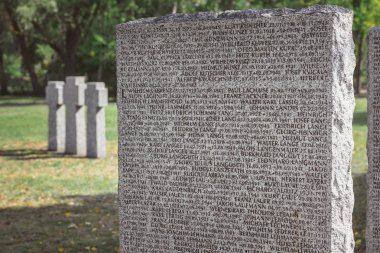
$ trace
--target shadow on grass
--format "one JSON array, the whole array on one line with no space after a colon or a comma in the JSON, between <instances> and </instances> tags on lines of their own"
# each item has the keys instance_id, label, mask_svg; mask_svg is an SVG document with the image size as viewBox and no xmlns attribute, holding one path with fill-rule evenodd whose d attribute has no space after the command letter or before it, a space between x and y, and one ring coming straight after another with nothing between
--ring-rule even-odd
<instances>
[{"instance_id":1,"label":"shadow on grass","mask_svg":"<svg viewBox=\"0 0 380 253\"><path fill-rule=\"evenodd\" d=\"M57 252L58 248L62 248L66 252L117 252L118 248L118 221L117 194L102 194L104 195L82 196L69 196L65 197L65 202L70 203L70 200L77 205L67 204L59 204L45 207L35 208L28 207L18 208L10 208L0 209L0 248L6 252L26 252L30 253L37 252ZM366 197L366 174L353 175L354 184L355 202L353 217L353 225L356 243L355 250L356 253L361 253L365 252Z\"/></svg>"},{"instance_id":2,"label":"shadow on grass","mask_svg":"<svg viewBox=\"0 0 380 253\"><path fill-rule=\"evenodd\" d=\"M8 159L15 160L29 160L42 159L63 158L68 159L66 158L85 159L89 159L86 157L81 157L73 155L66 154L60 153L55 152L42 149L10 149L8 150L0 149L0 157L4 157Z\"/></svg>"},{"instance_id":3,"label":"shadow on grass","mask_svg":"<svg viewBox=\"0 0 380 253\"><path fill-rule=\"evenodd\" d=\"M367 191L366 174L353 174L353 183L355 199L355 203L353 213L353 226L356 245L355 246L355 253L361 253L365 252L365 235L366 219Z\"/></svg>"},{"instance_id":4,"label":"shadow on grass","mask_svg":"<svg viewBox=\"0 0 380 253\"><path fill-rule=\"evenodd\" d=\"M68 199L79 205L61 204L37 208L25 207L0 209L0 252L7 252L30 253L37 252L118 252L118 221L117 194L103 194L105 195L81 196L67 196L66 203Z\"/></svg>"}]
</instances>

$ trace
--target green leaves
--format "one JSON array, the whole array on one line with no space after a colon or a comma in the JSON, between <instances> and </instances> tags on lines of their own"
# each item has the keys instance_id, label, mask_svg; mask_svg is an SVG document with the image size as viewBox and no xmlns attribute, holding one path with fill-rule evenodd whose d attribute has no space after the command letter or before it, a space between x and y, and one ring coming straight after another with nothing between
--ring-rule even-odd
<instances>
[{"instance_id":1,"label":"green leaves","mask_svg":"<svg viewBox=\"0 0 380 253\"><path fill-rule=\"evenodd\" d=\"M1 0L0 5L0 11L6 5L10 7L23 35L25 35L27 43L32 52L32 61L35 67L39 80L43 80L43 85L46 85L46 78L62 79L68 67L75 65L72 70L78 74L86 74L90 80L105 81L110 91L115 90L115 25L136 19L170 14L174 12L181 13L192 13L204 11L212 11L216 12L230 9L241 10L249 9L280 8L284 7L293 8L300 8L312 5L323 4L339 5L355 11L353 28L356 42L363 39L370 28L380 23L380 12L376 11L380 9L380 0L109 0L105 1L97 0ZM11 32L9 18L4 14L4 18L0 17L0 25L5 24L7 34L0 36L5 54L5 60L12 66L7 66L6 72L10 81L11 86L17 86L27 79L18 79L28 75L21 63L19 47L14 39L9 39L16 34ZM365 51L365 42L361 49ZM74 63L67 60L74 59Z\"/></svg>"},{"instance_id":2,"label":"green leaves","mask_svg":"<svg viewBox=\"0 0 380 253\"><path fill-rule=\"evenodd\" d=\"M96 42L102 45L107 45L106 39L102 36L99 34L94 34L94 38L95 42Z\"/></svg>"}]
</instances>

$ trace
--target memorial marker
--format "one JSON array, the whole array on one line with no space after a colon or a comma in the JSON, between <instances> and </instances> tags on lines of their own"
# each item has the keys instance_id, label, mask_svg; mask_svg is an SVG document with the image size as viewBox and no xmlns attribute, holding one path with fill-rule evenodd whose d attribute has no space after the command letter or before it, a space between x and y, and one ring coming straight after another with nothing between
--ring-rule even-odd
<instances>
[{"instance_id":1,"label":"memorial marker","mask_svg":"<svg viewBox=\"0 0 380 253\"><path fill-rule=\"evenodd\" d=\"M84 109L85 101L85 92L86 86L85 81L85 77L77 76L70 76L66 78L66 83L64 86L64 102L66 106L66 145L65 152L69 154L76 154L82 156L86 156L86 135L85 112L85 107Z\"/></svg>"},{"instance_id":2,"label":"memorial marker","mask_svg":"<svg viewBox=\"0 0 380 253\"><path fill-rule=\"evenodd\" d=\"M48 108L49 112L48 117L48 150L60 152L64 152L65 148L65 109L63 103L63 90L64 82L58 81L49 81L46 90L46 97L48 104Z\"/></svg>"},{"instance_id":3,"label":"memorial marker","mask_svg":"<svg viewBox=\"0 0 380 253\"><path fill-rule=\"evenodd\" d=\"M368 166L367 182L368 186L367 193L367 216L366 239L366 253L376 253L380 252L380 151L380 71L380 27L370 29L368 36L368 58L367 56L368 89L367 93L368 99L368 137L367 144Z\"/></svg>"},{"instance_id":4,"label":"memorial marker","mask_svg":"<svg viewBox=\"0 0 380 253\"><path fill-rule=\"evenodd\" d=\"M87 117L87 156L94 158L106 158L106 138L105 134L106 130L105 125L105 107L108 103L108 91L105 87L105 84L102 82L95 82L91 83L87 83L86 95Z\"/></svg>"},{"instance_id":5,"label":"memorial marker","mask_svg":"<svg viewBox=\"0 0 380 253\"><path fill-rule=\"evenodd\" d=\"M353 196L351 172L352 141L352 119L354 104L352 77L355 64L352 37L352 12L339 7L320 6L297 10L286 9L215 13L183 14L134 21L117 26L119 163L120 241L121 252L305 252L312 253L353 252L352 216Z\"/></svg>"}]
</instances>

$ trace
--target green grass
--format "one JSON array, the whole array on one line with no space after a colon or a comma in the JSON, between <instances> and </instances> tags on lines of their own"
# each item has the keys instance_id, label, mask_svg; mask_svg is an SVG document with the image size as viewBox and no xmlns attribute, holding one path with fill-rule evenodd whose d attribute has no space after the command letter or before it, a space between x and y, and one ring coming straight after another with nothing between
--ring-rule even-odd
<instances>
[{"instance_id":1,"label":"green grass","mask_svg":"<svg viewBox=\"0 0 380 253\"><path fill-rule=\"evenodd\" d=\"M368 167L366 150L367 130L367 100L364 98L356 99L356 104L353 121L353 128L354 146L353 161L352 165L353 169L353 175L359 175L367 172L367 167Z\"/></svg>"},{"instance_id":2,"label":"green grass","mask_svg":"<svg viewBox=\"0 0 380 253\"><path fill-rule=\"evenodd\" d=\"M81 158L47 151L47 108L43 99L37 98L15 97L0 97L0 242L0 252L117 252L118 244L117 176L117 112L115 103L110 103L106 110L107 136L107 160ZM367 127L367 105L365 97L357 99L353 122L353 133L355 144L352 165L352 173L354 181L355 203L353 218L356 246L356 252L363 252L364 244L366 201L366 184L367 162L366 149Z\"/></svg>"},{"instance_id":3,"label":"green grass","mask_svg":"<svg viewBox=\"0 0 380 253\"><path fill-rule=\"evenodd\" d=\"M0 167L2 171L0 181L5 196L11 196L17 193L19 188L26 187L31 194L38 195L47 193L59 197L68 194L84 195L89 194L102 194L106 192L117 192L117 120L115 103L110 104L107 108L107 129L106 134L108 142L107 148L108 156L107 160L93 159L88 159L60 154L46 151L47 141L47 105L41 105L41 101L30 102L26 105L13 106L21 99L7 99L8 105L0 105L0 118L1 122L0 135ZM8 206L24 206L21 198L20 203L14 202L6 204ZM0 200L0 204L8 199Z\"/></svg>"},{"instance_id":4,"label":"green grass","mask_svg":"<svg viewBox=\"0 0 380 253\"><path fill-rule=\"evenodd\" d=\"M110 103L106 110L107 138L107 159L88 159L51 152L47 152L47 108L43 99L37 98L15 97L0 97L0 238L0 252L117 252L118 248L117 173L117 112L115 103Z\"/></svg>"},{"instance_id":5,"label":"green grass","mask_svg":"<svg viewBox=\"0 0 380 253\"><path fill-rule=\"evenodd\" d=\"M352 163L352 173L354 186L355 202L353 217L353 224L356 247L355 246L356 252L365 252L365 235L366 213L366 202L367 204L366 191L367 187L366 180L366 174L368 170L368 163L366 150L367 132L368 132L367 125L367 102L366 98L357 98L353 121L353 126L354 148Z\"/></svg>"},{"instance_id":6,"label":"green grass","mask_svg":"<svg viewBox=\"0 0 380 253\"><path fill-rule=\"evenodd\" d=\"M1 124L0 131L0 144L6 144L16 140L19 141L46 141L47 135L47 107L44 103L44 99L38 98L17 97L15 98L6 96L2 96L0 99L0 120ZM117 141L117 109L115 103L110 103L110 105L106 107L107 140L112 141Z\"/></svg>"}]
</instances>

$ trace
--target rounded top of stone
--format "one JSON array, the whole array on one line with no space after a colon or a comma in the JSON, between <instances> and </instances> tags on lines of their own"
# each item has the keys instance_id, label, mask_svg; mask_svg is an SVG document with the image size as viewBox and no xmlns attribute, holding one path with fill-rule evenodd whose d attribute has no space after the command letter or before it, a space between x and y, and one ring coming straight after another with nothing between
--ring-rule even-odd
<instances>
[{"instance_id":1,"label":"rounded top of stone","mask_svg":"<svg viewBox=\"0 0 380 253\"><path fill-rule=\"evenodd\" d=\"M376 27L374 27L370 28L368 33L370 34L373 33L380 33L380 26Z\"/></svg>"},{"instance_id":2,"label":"rounded top of stone","mask_svg":"<svg viewBox=\"0 0 380 253\"><path fill-rule=\"evenodd\" d=\"M339 6L329 5L317 5L299 9L280 8L278 9L252 9L241 11L233 11L233 10L215 13L211 12L201 12L193 14L172 14L160 17L156 17L139 19L127 22L127 23L116 25L117 28L125 26L135 25L154 24L162 23L179 22L207 20L228 19L243 18L241 19L248 18L266 17L277 16L300 15L308 15L318 13L337 13L352 14L352 11Z\"/></svg>"}]
</instances>

